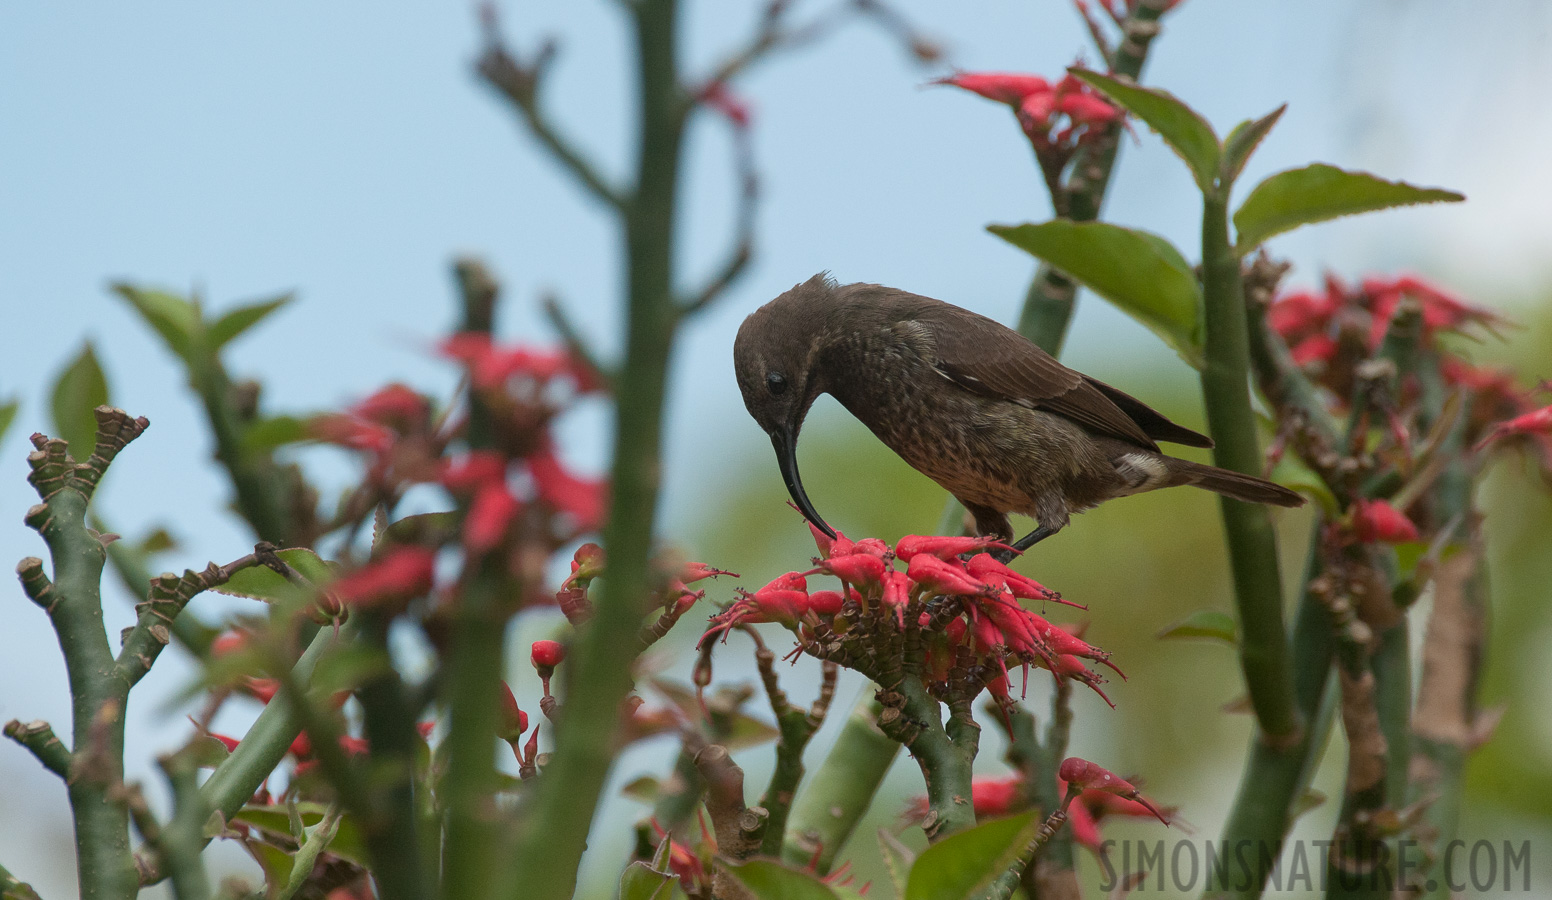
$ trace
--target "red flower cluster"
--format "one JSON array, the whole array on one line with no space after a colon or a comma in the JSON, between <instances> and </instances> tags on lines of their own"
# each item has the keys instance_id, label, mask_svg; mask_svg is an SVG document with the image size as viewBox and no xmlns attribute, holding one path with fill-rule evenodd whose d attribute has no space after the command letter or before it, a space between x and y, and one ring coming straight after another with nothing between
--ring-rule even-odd
<instances>
[{"instance_id":1,"label":"red flower cluster","mask_svg":"<svg viewBox=\"0 0 1552 900\"><path fill-rule=\"evenodd\" d=\"M379 486L434 480L438 469L439 449L431 434L431 406L426 398L401 384L392 383L341 413L316 416L306 424L311 438L362 453L368 458L368 481Z\"/></svg>"},{"instance_id":2,"label":"red flower cluster","mask_svg":"<svg viewBox=\"0 0 1552 900\"><path fill-rule=\"evenodd\" d=\"M949 683L973 676L1003 702L1008 702L1008 664L1035 665L1048 669L1059 678L1083 680L1110 703L1099 686L1104 680L1084 665L1084 658L1111 666L1108 654L1019 604L1019 599L1064 602L1057 593L1000 562L986 551L1007 548L993 539L905 535L893 548L879 539L851 540L839 532L833 540L810 526L821 555L812 570L783 574L755 592L740 591L741 597L713 619L701 639L702 645L744 624L776 622L800 634L802 650L812 653L831 636L845 634L857 616L874 616L869 628L920 630L929 689L946 690ZM821 573L839 578L842 590L809 591L807 578ZM894 567L897 560L908 563L904 572Z\"/></svg>"},{"instance_id":3,"label":"red flower cluster","mask_svg":"<svg viewBox=\"0 0 1552 900\"><path fill-rule=\"evenodd\" d=\"M1510 372L1474 365L1437 340L1441 334L1466 332L1476 327L1494 333L1508 321L1493 311L1470 304L1414 276L1365 279L1356 289L1328 274L1322 291L1297 290L1281 294L1267 309L1267 325L1287 342L1293 361L1344 403L1350 400L1357 363L1377 353L1403 301L1414 302L1421 318L1423 342L1441 353L1440 374L1449 387L1466 391L1470 398L1466 433L1478 452L1505 438L1531 443L1540 454L1543 468L1552 472L1552 407L1539 407L1533 392L1519 388ZM1364 540L1388 540L1382 536Z\"/></svg>"},{"instance_id":4,"label":"red flower cluster","mask_svg":"<svg viewBox=\"0 0 1552 900\"><path fill-rule=\"evenodd\" d=\"M1125 113L1083 82L1070 75L1064 77L1054 85L1038 75L1004 73L960 73L934 82L955 86L1011 107L1025 133L1038 151L1044 152L1059 148L1070 149L1098 138L1108 126L1123 119Z\"/></svg>"},{"instance_id":5,"label":"red flower cluster","mask_svg":"<svg viewBox=\"0 0 1552 900\"><path fill-rule=\"evenodd\" d=\"M392 548L356 571L341 577L330 586L330 593L346 606L379 606L397 609L416 597L428 593L432 587L436 552L431 548L413 545L405 545Z\"/></svg>"},{"instance_id":6,"label":"red flower cluster","mask_svg":"<svg viewBox=\"0 0 1552 900\"><path fill-rule=\"evenodd\" d=\"M1461 332L1474 325L1492 329L1505 323L1502 317L1491 311L1471 305L1414 276L1404 275L1389 279L1368 278L1356 290L1329 274L1322 291L1293 291L1282 294L1267 308L1267 324L1287 342L1295 362L1319 375L1343 367L1337 363L1353 361L1339 358L1349 354L1370 355L1378 350L1402 301L1409 298L1417 304L1421 315L1425 341L1432 343L1441 332ZM1327 384L1346 396L1340 385Z\"/></svg>"},{"instance_id":7,"label":"red flower cluster","mask_svg":"<svg viewBox=\"0 0 1552 900\"><path fill-rule=\"evenodd\" d=\"M1100 853L1103 841L1100 826L1106 817L1157 818L1168 826L1174 823L1176 809L1169 807L1160 807L1139 793L1122 793L1096 785L1081 788L1066 809L1074 841L1096 853ZM1004 817L1028 808L1025 783L1021 774L1002 777L981 776L972 780L973 807L978 821ZM927 797L923 796L913 800L906 813L906 821L919 821L927 815L929 808ZM1056 780L1058 792L1064 796L1068 790L1068 782L1058 776ZM1116 778L1111 787L1117 788L1127 783Z\"/></svg>"}]
</instances>

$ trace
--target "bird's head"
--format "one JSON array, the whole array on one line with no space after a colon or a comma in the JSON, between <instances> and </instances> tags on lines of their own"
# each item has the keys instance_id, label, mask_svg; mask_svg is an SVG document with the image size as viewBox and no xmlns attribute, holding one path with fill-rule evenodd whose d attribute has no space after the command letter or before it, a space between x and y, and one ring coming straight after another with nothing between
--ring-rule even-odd
<instances>
[{"instance_id":1,"label":"bird's head","mask_svg":"<svg viewBox=\"0 0 1552 900\"><path fill-rule=\"evenodd\" d=\"M745 318L735 341L734 360L736 375L748 412L771 439L784 481L793 500L806 519L830 536L835 534L814 509L803 490L796 462L796 440L807 412L818 395L827 389L819 362L836 283L822 273L780 295Z\"/></svg>"}]
</instances>

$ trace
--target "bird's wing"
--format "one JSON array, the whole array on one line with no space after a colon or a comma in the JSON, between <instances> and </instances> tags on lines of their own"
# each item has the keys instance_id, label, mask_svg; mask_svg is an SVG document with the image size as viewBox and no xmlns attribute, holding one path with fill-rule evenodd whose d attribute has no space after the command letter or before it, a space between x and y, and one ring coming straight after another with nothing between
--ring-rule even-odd
<instances>
[{"instance_id":1,"label":"bird's wing","mask_svg":"<svg viewBox=\"0 0 1552 900\"><path fill-rule=\"evenodd\" d=\"M911 318L932 332L935 349L934 366L942 375L967 390L985 396L1011 401L1068 418L1098 435L1110 437L1156 451L1158 446L1141 425L1089 378L1065 366L1023 336L993 320L947 304L933 304L919 308Z\"/></svg>"}]
</instances>

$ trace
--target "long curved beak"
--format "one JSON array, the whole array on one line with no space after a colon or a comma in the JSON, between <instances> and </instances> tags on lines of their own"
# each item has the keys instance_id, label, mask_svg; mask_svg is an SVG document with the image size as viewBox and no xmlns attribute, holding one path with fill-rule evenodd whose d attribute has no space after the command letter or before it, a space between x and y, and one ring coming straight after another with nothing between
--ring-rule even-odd
<instances>
[{"instance_id":1,"label":"long curved beak","mask_svg":"<svg viewBox=\"0 0 1552 900\"><path fill-rule=\"evenodd\" d=\"M830 538L836 538L836 533L824 521L814 508L803 489L799 475L796 459L796 434L794 430L783 427L778 427L769 433L776 453L781 474L792 499L806 519Z\"/></svg>"}]
</instances>

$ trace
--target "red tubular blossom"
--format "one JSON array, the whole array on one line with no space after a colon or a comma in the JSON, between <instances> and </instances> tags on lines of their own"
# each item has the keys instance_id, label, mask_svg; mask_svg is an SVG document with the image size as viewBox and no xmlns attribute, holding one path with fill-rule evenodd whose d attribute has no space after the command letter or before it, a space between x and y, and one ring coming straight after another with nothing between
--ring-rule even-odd
<instances>
[{"instance_id":1,"label":"red tubular blossom","mask_svg":"<svg viewBox=\"0 0 1552 900\"><path fill-rule=\"evenodd\" d=\"M429 592L433 582L435 551L430 548L413 545L402 545L394 548L362 568L339 579L330 588L332 594L345 604L363 606L404 602Z\"/></svg>"},{"instance_id":2,"label":"red tubular blossom","mask_svg":"<svg viewBox=\"0 0 1552 900\"><path fill-rule=\"evenodd\" d=\"M1017 776L1011 776L1004 778L981 777L972 780L972 794L974 810L978 819L1000 817L1008 815L1016 811L1023 797L1023 779Z\"/></svg>"},{"instance_id":3,"label":"red tubular blossom","mask_svg":"<svg viewBox=\"0 0 1552 900\"><path fill-rule=\"evenodd\" d=\"M905 611L909 604L911 580L907 574L891 568L886 568L882 575L883 591L881 597L881 604L885 610L894 610L898 625L903 631Z\"/></svg>"},{"instance_id":4,"label":"red tubular blossom","mask_svg":"<svg viewBox=\"0 0 1552 900\"><path fill-rule=\"evenodd\" d=\"M1480 450L1495 441L1514 436L1531 435L1546 435L1552 432L1552 404L1521 415L1496 425L1476 446L1474 450Z\"/></svg>"},{"instance_id":5,"label":"red tubular blossom","mask_svg":"<svg viewBox=\"0 0 1552 900\"><path fill-rule=\"evenodd\" d=\"M1073 786L1085 791L1090 790L1102 791L1141 803L1156 817L1168 827L1170 821L1131 784L1096 764L1077 757L1069 757L1062 762L1057 775L1068 785L1068 795L1071 796Z\"/></svg>"},{"instance_id":6,"label":"red tubular blossom","mask_svg":"<svg viewBox=\"0 0 1552 900\"><path fill-rule=\"evenodd\" d=\"M553 444L546 440L538 451L528 461L539 497L546 503L573 518L578 531L587 532L597 531L603 522L606 508L606 483L601 480L587 479L576 476L566 469L555 454Z\"/></svg>"},{"instance_id":7,"label":"red tubular blossom","mask_svg":"<svg viewBox=\"0 0 1552 900\"><path fill-rule=\"evenodd\" d=\"M748 103L730 90L725 82L719 80L708 83L701 91L696 99L728 119L736 128L743 129L749 126L751 117Z\"/></svg>"},{"instance_id":8,"label":"red tubular blossom","mask_svg":"<svg viewBox=\"0 0 1552 900\"><path fill-rule=\"evenodd\" d=\"M500 453L488 450L475 450L455 459L444 469L440 479L441 484L455 495L468 495L489 484L505 482L506 460Z\"/></svg>"},{"instance_id":9,"label":"red tubular blossom","mask_svg":"<svg viewBox=\"0 0 1552 900\"><path fill-rule=\"evenodd\" d=\"M1082 802L1071 804L1068 810L1068 819L1074 842L1096 853L1101 853L1103 840L1098 824L1094 816Z\"/></svg>"},{"instance_id":10,"label":"red tubular blossom","mask_svg":"<svg viewBox=\"0 0 1552 900\"><path fill-rule=\"evenodd\" d=\"M307 422L306 430L310 436L320 441L337 445L353 450L380 455L385 454L392 450L395 439L394 433L384 426L345 415L327 414L314 417Z\"/></svg>"},{"instance_id":11,"label":"red tubular blossom","mask_svg":"<svg viewBox=\"0 0 1552 900\"><path fill-rule=\"evenodd\" d=\"M1416 527L1405 515L1383 500L1358 500L1354 506L1353 515L1353 531L1358 540L1364 543L1404 543L1419 540L1419 533Z\"/></svg>"},{"instance_id":12,"label":"red tubular blossom","mask_svg":"<svg viewBox=\"0 0 1552 900\"><path fill-rule=\"evenodd\" d=\"M967 570L972 576L997 587L1005 587L1013 596L1023 599L1056 602L1082 609L1088 609L1084 605L1063 599L1059 593L1048 588L1033 579L1018 573L988 554L982 553L973 557L965 564Z\"/></svg>"},{"instance_id":13,"label":"red tubular blossom","mask_svg":"<svg viewBox=\"0 0 1552 900\"><path fill-rule=\"evenodd\" d=\"M945 560L974 551L983 551L991 549L1013 550L1010 546L989 537L928 536L908 535L901 538L895 545L894 552L897 557L908 562L917 555L923 553Z\"/></svg>"},{"instance_id":14,"label":"red tubular blossom","mask_svg":"<svg viewBox=\"0 0 1552 900\"><path fill-rule=\"evenodd\" d=\"M1301 367L1305 367L1318 363L1328 363L1335 358L1339 346L1336 340L1327 334L1321 333L1311 335L1301 340L1290 348L1290 357L1295 364Z\"/></svg>"},{"instance_id":15,"label":"red tubular blossom","mask_svg":"<svg viewBox=\"0 0 1552 900\"><path fill-rule=\"evenodd\" d=\"M417 430L425 425L430 412L430 405L425 397L400 383L392 383L349 408L349 413L359 418L396 428L401 431Z\"/></svg>"},{"instance_id":16,"label":"red tubular blossom","mask_svg":"<svg viewBox=\"0 0 1552 900\"><path fill-rule=\"evenodd\" d=\"M878 557L864 553L853 553L846 555L834 555L822 561L818 568L811 570L808 574L823 572L838 577L844 582L855 585L870 585L880 583L885 576L887 568L883 560Z\"/></svg>"},{"instance_id":17,"label":"red tubular blossom","mask_svg":"<svg viewBox=\"0 0 1552 900\"><path fill-rule=\"evenodd\" d=\"M272 700L279 690L279 684L277 680L272 678L246 677L242 683L243 690L266 705Z\"/></svg>"},{"instance_id":18,"label":"red tubular blossom","mask_svg":"<svg viewBox=\"0 0 1552 900\"><path fill-rule=\"evenodd\" d=\"M475 494L463 523L463 541L469 553L476 556L483 554L497 547L502 541L510 525L521 510L521 504L508 490L504 482L492 481L481 486Z\"/></svg>"},{"instance_id":19,"label":"red tubular blossom","mask_svg":"<svg viewBox=\"0 0 1552 900\"><path fill-rule=\"evenodd\" d=\"M966 72L936 80L931 83L955 86L994 101L1018 106L1032 95L1051 92L1048 80L1036 75L1007 73L970 73Z\"/></svg>"},{"instance_id":20,"label":"red tubular blossom","mask_svg":"<svg viewBox=\"0 0 1552 900\"><path fill-rule=\"evenodd\" d=\"M680 576L682 583L689 584L710 577L714 577L726 575L735 578L740 577L735 573L714 568L699 562L690 562L685 564Z\"/></svg>"},{"instance_id":21,"label":"red tubular blossom","mask_svg":"<svg viewBox=\"0 0 1552 900\"><path fill-rule=\"evenodd\" d=\"M1322 295L1307 291L1293 291L1280 296L1267 308L1266 321L1271 328L1291 344L1303 338L1326 329L1341 300L1341 295Z\"/></svg>"},{"instance_id":22,"label":"red tubular blossom","mask_svg":"<svg viewBox=\"0 0 1552 900\"><path fill-rule=\"evenodd\" d=\"M497 737L510 743L519 740L528 727L528 718L526 713L520 709L509 685L503 680L501 684L501 714L498 724Z\"/></svg>"},{"instance_id":23,"label":"red tubular blossom","mask_svg":"<svg viewBox=\"0 0 1552 900\"><path fill-rule=\"evenodd\" d=\"M1064 627L1053 625L1041 617L1031 614L1038 635L1053 652L1096 661L1110 668L1125 680L1125 674L1110 661L1111 654L1086 642Z\"/></svg>"},{"instance_id":24,"label":"red tubular blossom","mask_svg":"<svg viewBox=\"0 0 1552 900\"><path fill-rule=\"evenodd\" d=\"M808 595L807 609L819 616L830 617L840 613L844 604L844 598L840 591L825 590L813 592ZM852 595L857 596L854 590Z\"/></svg>"},{"instance_id":25,"label":"red tubular blossom","mask_svg":"<svg viewBox=\"0 0 1552 900\"><path fill-rule=\"evenodd\" d=\"M947 595L968 596L987 594L993 591L991 587L975 579L959 565L949 563L929 555L921 554L912 558L908 564L907 574L910 580L939 594Z\"/></svg>"},{"instance_id":26,"label":"red tubular blossom","mask_svg":"<svg viewBox=\"0 0 1552 900\"><path fill-rule=\"evenodd\" d=\"M836 537L832 538L811 523L807 523L821 558L828 558L836 541L844 541L847 549L842 552L849 552L851 543L840 530L836 530Z\"/></svg>"},{"instance_id":27,"label":"red tubular blossom","mask_svg":"<svg viewBox=\"0 0 1552 900\"><path fill-rule=\"evenodd\" d=\"M1056 656L1056 664L1050 668L1055 675L1061 678L1071 678L1082 682L1088 686L1106 702L1111 708L1115 708L1115 704L1103 690L1100 686L1104 681L1101 677L1087 668L1081 659L1070 654L1064 654Z\"/></svg>"}]
</instances>

